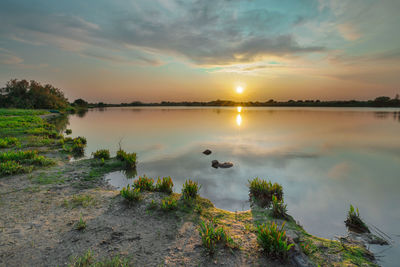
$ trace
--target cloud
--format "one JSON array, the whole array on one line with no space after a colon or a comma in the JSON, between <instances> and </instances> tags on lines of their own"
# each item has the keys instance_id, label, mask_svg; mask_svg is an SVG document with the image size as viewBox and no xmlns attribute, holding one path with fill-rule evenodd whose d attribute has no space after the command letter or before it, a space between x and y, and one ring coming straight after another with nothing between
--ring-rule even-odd
<instances>
[{"instance_id":1,"label":"cloud","mask_svg":"<svg viewBox=\"0 0 400 267\"><path fill-rule=\"evenodd\" d=\"M241 1L194 1L186 2L178 1L160 1L160 5L150 5L145 1L137 1L124 11L102 17L101 22L95 23L74 14L61 13L49 13L44 6L37 6L41 11L33 10L29 12L25 10L19 10L15 4L7 3L0 14L4 22L0 27L0 34L14 40L21 40L39 44L44 43L53 45L66 50L108 61L124 63L131 60L158 66L160 60L147 53L149 49L161 54L184 58L196 64L205 65L225 65L235 63L242 63L259 61L268 56L287 56L303 53L309 53L323 51L324 47L317 45L304 46L298 43L285 25L291 25L293 19L287 17L284 13L256 7L242 9ZM113 56L103 50L100 54L98 48L113 50L125 55ZM99 2L93 9L101 9L103 3ZM118 10L120 2L115 2L114 9ZM135 51L133 55L128 52ZM110 14L115 13L110 10Z\"/></svg>"},{"instance_id":2,"label":"cloud","mask_svg":"<svg viewBox=\"0 0 400 267\"><path fill-rule=\"evenodd\" d=\"M361 34L356 30L354 26L348 23L346 23L338 25L338 29L342 36L346 39L352 41L354 41L360 38L361 36Z\"/></svg>"}]
</instances>

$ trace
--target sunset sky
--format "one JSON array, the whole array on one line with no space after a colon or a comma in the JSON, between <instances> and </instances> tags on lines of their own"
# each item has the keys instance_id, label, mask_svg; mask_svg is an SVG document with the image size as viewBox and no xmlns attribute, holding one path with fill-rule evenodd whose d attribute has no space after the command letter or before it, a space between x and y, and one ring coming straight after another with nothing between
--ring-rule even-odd
<instances>
[{"instance_id":1,"label":"sunset sky","mask_svg":"<svg viewBox=\"0 0 400 267\"><path fill-rule=\"evenodd\" d=\"M92 102L102 101L109 103L129 102L137 100L146 102L167 100L174 101L206 101L218 99L265 101L272 98L276 100L303 99L370 99L382 95L393 97L400 92L400 0L262 0L258 1L220 0L74 0L65 1L43 0L0 0L0 87L12 78L34 79L42 83L50 83L62 89L71 101L80 97ZM239 86L243 87L244 92L238 95L235 90Z\"/></svg>"}]
</instances>

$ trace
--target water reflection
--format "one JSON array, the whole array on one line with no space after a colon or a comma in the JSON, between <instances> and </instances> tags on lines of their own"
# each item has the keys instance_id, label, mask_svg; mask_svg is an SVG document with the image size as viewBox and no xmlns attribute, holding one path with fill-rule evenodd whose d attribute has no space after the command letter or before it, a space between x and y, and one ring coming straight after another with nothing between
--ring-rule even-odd
<instances>
[{"instance_id":1,"label":"water reflection","mask_svg":"<svg viewBox=\"0 0 400 267\"><path fill-rule=\"evenodd\" d=\"M311 233L330 238L345 231L344 220L350 203L358 206L365 220L388 233L397 233L400 216L400 206L392 203L400 203L400 181L398 176L400 169L399 111L390 111L396 119L379 119L387 116L373 113L382 111L371 109L253 108L240 109L235 108L135 108L138 112L128 112L131 108L108 108L105 112L89 111L83 119L73 115L70 119L70 127L75 135L85 136L88 140L87 154L102 148L109 149L114 156L122 136L122 149L139 154L137 174L155 177L172 176L175 185L174 190L178 192L186 179L193 179L202 184L201 195L212 200L217 207L234 211L248 208L248 179L256 177L265 178L282 184L290 213ZM107 175L117 187L123 186L130 182L121 171ZM235 167L228 169L213 169L210 161L214 159L233 162ZM397 246L387 253L388 262L400 261L400 250ZM201 152L208 148L214 153L206 157ZM243 118L246 122L243 128Z\"/></svg>"}]
</instances>

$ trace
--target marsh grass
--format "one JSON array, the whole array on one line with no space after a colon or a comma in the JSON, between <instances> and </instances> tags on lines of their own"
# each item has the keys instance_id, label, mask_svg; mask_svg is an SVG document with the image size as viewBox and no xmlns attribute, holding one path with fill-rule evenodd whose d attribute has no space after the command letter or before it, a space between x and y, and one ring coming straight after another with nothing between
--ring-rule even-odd
<instances>
[{"instance_id":1,"label":"marsh grass","mask_svg":"<svg viewBox=\"0 0 400 267\"><path fill-rule=\"evenodd\" d=\"M12 151L0 152L0 175L2 176L22 173L26 173L31 172L34 168L38 167L49 166L55 164L55 161L53 160L37 154L37 151L30 150L26 151L18 150L20 151Z\"/></svg>"},{"instance_id":2,"label":"marsh grass","mask_svg":"<svg viewBox=\"0 0 400 267\"><path fill-rule=\"evenodd\" d=\"M123 198L129 202L137 202L141 200L142 198L142 194L138 188L131 188L129 184L128 186L123 188L120 192L120 194Z\"/></svg>"},{"instance_id":3,"label":"marsh grass","mask_svg":"<svg viewBox=\"0 0 400 267\"><path fill-rule=\"evenodd\" d=\"M84 207L94 206L96 203L96 202L93 196L85 194L80 194L82 195L73 195L71 199L69 200L64 200L63 206L67 208L71 208Z\"/></svg>"},{"instance_id":4,"label":"marsh grass","mask_svg":"<svg viewBox=\"0 0 400 267\"><path fill-rule=\"evenodd\" d=\"M176 198L173 197L175 196L170 196L163 199L162 198L161 205L161 209L165 211L177 210L178 206L178 202Z\"/></svg>"},{"instance_id":5,"label":"marsh grass","mask_svg":"<svg viewBox=\"0 0 400 267\"><path fill-rule=\"evenodd\" d=\"M289 244L286 236L286 232L284 229L285 221L280 228L275 222L270 223L259 225L257 229L257 240L258 244L262 247L265 253L269 256L281 259L287 259L289 251L294 244Z\"/></svg>"},{"instance_id":6,"label":"marsh grass","mask_svg":"<svg viewBox=\"0 0 400 267\"><path fill-rule=\"evenodd\" d=\"M272 196L276 196L277 200L280 201L283 199L283 191L282 186L277 183L273 184L269 181L262 180L257 177L252 180L249 180L249 196L251 201L259 206L268 208L271 204L272 200Z\"/></svg>"},{"instance_id":7,"label":"marsh grass","mask_svg":"<svg viewBox=\"0 0 400 267\"><path fill-rule=\"evenodd\" d=\"M88 250L85 254L81 256L77 256L70 259L70 263L67 267L128 267L135 266L129 262L131 262L132 261L128 258L123 258L119 256L115 256L109 259L97 260L95 258L91 250Z\"/></svg>"},{"instance_id":8,"label":"marsh grass","mask_svg":"<svg viewBox=\"0 0 400 267\"><path fill-rule=\"evenodd\" d=\"M147 175L144 175L135 180L133 183L134 188L139 190L140 191L154 191L155 187L154 186L154 180L151 178L145 176Z\"/></svg>"},{"instance_id":9,"label":"marsh grass","mask_svg":"<svg viewBox=\"0 0 400 267\"><path fill-rule=\"evenodd\" d=\"M287 216L287 205L285 204L283 198L282 200L278 200L278 199L274 194L272 197L272 214L274 218L286 218Z\"/></svg>"},{"instance_id":10,"label":"marsh grass","mask_svg":"<svg viewBox=\"0 0 400 267\"><path fill-rule=\"evenodd\" d=\"M20 148L21 146L21 144L18 138L12 137L3 137L5 138L0 138L0 148L8 148L15 147Z\"/></svg>"},{"instance_id":11,"label":"marsh grass","mask_svg":"<svg viewBox=\"0 0 400 267\"><path fill-rule=\"evenodd\" d=\"M362 233L369 233L370 231L368 227L362 220L359 214L359 211L357 207L356 209L352 206L354 205L350 205L350 208L348 212L347 217L345 221L346 226L351 230L355 232Z\"/></svg>"},{"instance_id":12,"label":"marsh grass","mask_svg":"<svg viewBox=\"0 0 400 267\"><path fill-rule=\"evenodd\" d=\"M203 247L211 254L212 254L216 251L217 247L218 244L222 244L227 247L236 248L237 246L233 239L228 234L223 227L217 227L214 222L212 220L208 222L202 221L200 221L199 230L199 234L201 238Z\"/></svg>"},{"instance_id":13,"label":"marsh grass","mask_svg":"<svg viewBox=\"0 0 400 267\"><path fill-rule=\"evenodd\" d=\"M81 215L79 220L75 225L75 229L79 231L83 231L82 230L86 229L87 224L85 220L83 218L81 213Z\"/></svg>"},{"instance_id":14,"label":"marsh grass","mask_svg":"<svg viewBox=\"0 0 400 267\"><path fill-rule=\"evenodd\" d=\"M182 188L182 198L185 200L192 200L196 198L201 187L201 186L198 185L198 182L195 182L189 179L190 180L186 180Z\"/></svg>"},{"instance_id":15,"label":"marsh grass","mask_svg":"<svg viewBox=\"0 0 400 267\"><path fill-rule=\"evenodd\" d=\"M164 192L168 194L171 194L173 191L173 183L171 177L163 177L162 179L158 178L156 183L155 190L160 192Z\"/></svg>"},{"instance_id":16,"label":"marsh grass","mask_svg":"<svg viewBox=\"0 0 400 267\"><path fill-rule=\"evenodd\" d=\"M97 151L92 153L93 157L96 159L102 159L106 160L110 159L110 154L109 150L105 149L99 149L101 150L97 150Z\"/></svg>"}]
</instances>

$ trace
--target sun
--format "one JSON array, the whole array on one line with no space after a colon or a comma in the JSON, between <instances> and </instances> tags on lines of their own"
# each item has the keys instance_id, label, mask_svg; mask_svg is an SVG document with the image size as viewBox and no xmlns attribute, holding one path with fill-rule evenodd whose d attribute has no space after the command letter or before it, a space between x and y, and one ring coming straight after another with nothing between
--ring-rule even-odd
<instances>
[{"instance_id":1,"label":"sun","mask_svg":"<svg viewBox=\"0 0 400 267\"><path fill-rule=\"evenodd\" d=\"M243 87L239 86L237 87L236 88L236 92L239 94L243 93L244 90Z\"/></svg>"}]
</instances>

